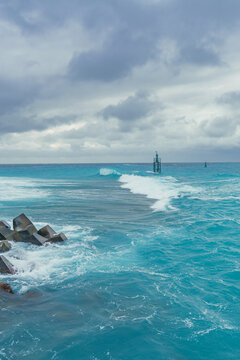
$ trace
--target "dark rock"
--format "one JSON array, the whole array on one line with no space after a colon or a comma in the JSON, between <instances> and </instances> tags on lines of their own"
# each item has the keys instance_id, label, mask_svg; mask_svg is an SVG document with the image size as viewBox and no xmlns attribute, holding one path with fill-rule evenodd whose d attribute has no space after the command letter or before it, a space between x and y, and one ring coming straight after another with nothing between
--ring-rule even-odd
<instances>
[{"instance_id":1,"label":"dark rock","mask_svg":"<svg viewBox=\"0 0 240 360\"><path fill-rule=\"evenodd\" d=\"M25 214L22 214L17 217L13 219L13 228L15 231L19 231L23 230L30 225L33 225L33 223L27 218Z\"/></svg>"},{"instance_id":2,"label":"dark rock","mask_svg":"<svg viewBox=\"0 0 240 360\"><path fill-rule=\"evenodd\" d=\"M4 282L0 282L0 289L8 293L13 294L14 294L14 293L11 287L8 283Z\"/></svg>"},{"instance_id":3,"label":"dark rock","mask_svg":"<svg viewBox=\"0 0 240 360\"><path fill-rule=\"evenodd\" d=\"M35 245L41 246L42 245L47 241L47 239L37 233L34 233L26 242L29 242Z\"/></svg>"},{"instance_id":4,"label":"dark rock","mask_svg":"<svg viewBox=\"0 0 240 360\"><path fill-rule=\"evenodd\" d=\"M13 267L13 265L2 255L0 255L0 273L4 273L13 274L15 273Z\"/></svg>"},{"instance_id":5,"label":"dark rock","mask_svg":"<svg viewBox=\"0 0 240 360\"><path fill-rule=\"evenodd\" d=\"M58 234L48 225L45 226L39 230L38 229L38 234L48 239L49 239L55 236L56 235Z\"/></svg>"},{"instance_id":6,"label":"dark rock","mask_svg":"<svg viewBox=\"0 0 240 360\"><path fill-rule=\"evenodd\" d=\"M9 228L10 230L11 226L5 221L4 220L0 221L0 228L3 228L1 227L5 228Z\"/></svg>"},{"instance_id":7,"label":"dark rock","mask_svg":"<svg viewBox=\"0 0 240 360\"><path fill-rule=\"evenodd\" d=\"M21 230L14 232L13 239L18 242L30 242L29 239L33 234L37 232L37 230L33 224L30 224L22 230Z\"/></svg>"},{"instance_id":8,"label":"dark rock","mask_svg":"<svg viewBox=\"0 0 240 360\"><path fill-rule=\"evenodd\" d=\"M5 241L0 241L0 253L6 252L10 250L11 250L12 246L7 240L3 240Z\"/></svg>"},{"instance_id":9,"label":"dark rock","mask_svg":"<svg viewBox=\"0 0 240 360\"><path fill-rule=\"evenodd\" d=\"M1 229L0 227L0 240L13 240L14 232L15 231L10 230L12 229L2 227Z\"/></svg>"},{"instance_id":10,"label":"dark rock","mask_svg":"<svg viewBox=\"0 0 240 360\"><path fill-rule=\"evenodd\" d=\"M60 234L55 235L46 241L49 242L54 243L58 242L62 242L67 240L67 238L64 233L60 233Z\"/></svg>"}]
</instances>

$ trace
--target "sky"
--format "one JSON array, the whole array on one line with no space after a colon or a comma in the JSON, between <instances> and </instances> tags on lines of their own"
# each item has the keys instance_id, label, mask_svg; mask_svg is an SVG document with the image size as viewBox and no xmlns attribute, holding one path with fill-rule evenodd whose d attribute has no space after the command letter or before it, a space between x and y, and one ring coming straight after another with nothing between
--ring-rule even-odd
<instances>
[{"instance_id":1,"label":"sky","mask_svg":"<svg viewBox=\"0 0 240 360\"><path fill-rule=\"evenodd\" d=\"M151 162L155 150L159 151L164 162L210 161L240 161L240 0L33 0L0 0L0 163Z\"/></svg>"}]
</instances>

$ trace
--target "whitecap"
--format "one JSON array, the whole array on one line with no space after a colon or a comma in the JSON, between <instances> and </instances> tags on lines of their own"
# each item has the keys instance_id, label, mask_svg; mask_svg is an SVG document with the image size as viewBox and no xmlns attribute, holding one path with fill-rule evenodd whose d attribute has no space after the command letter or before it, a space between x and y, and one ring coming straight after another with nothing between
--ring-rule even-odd
<instances>
[{"instance_id":1,"label":"whitecap","mask_svg":"<svg viewBox=\"0 0 240 360\"><path fill-rule=\"evenodd\" d=\"M117 175L121 175L117 170L113 169L106 168L102 168L99 170L99 174L102 176Z\"/></svg>"},{"instance_id":2,"label":"whitecap","mask_svg":"<svg viewBox=\"0 0 240 360\"><path fill-rule=\"evenodd\" d=\"M192 194L200 191L198 189L186 184L178 182L175 178L171 177L153 177L147 176L129 175L125 174L120 177L119 181L122 183L121 187L128 189L134 194L138 194L145 195L147 198L157 200L151 207L153 210L157 211L176 210L176 208L171 205L171 201L180 197Z\"/></svg>"},{"instance_id":3,"label":"whitecap","mask_svg":"<svg viewBox=\"0 0 240 360\"><path fill-rule=\"evenodd\" d=\"M98 237L92 236L90 228L82 228L76 225L70 225L65 227L64 231L69 238L69 240L62 244L46 244L40 247L26 243L14 242L12 248L7 255L8 260L13 264L16 274L11 276L11 284L18 292L23 293L29 289L47 284L57 284L77 276L79 272L84 273L89 262L93 263L96 256L95 248L92 242ZM52 225L54 229L58 232L63 230L60 226ZM7 275L0 274L0 280L6 279Z\"/></svg>"}]
</instances>

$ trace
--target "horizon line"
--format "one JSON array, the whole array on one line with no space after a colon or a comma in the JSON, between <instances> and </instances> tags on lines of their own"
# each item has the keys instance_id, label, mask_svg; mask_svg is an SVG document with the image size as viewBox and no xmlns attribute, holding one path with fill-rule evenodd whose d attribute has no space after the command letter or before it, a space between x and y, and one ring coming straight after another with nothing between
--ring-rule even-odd
<instances>
[{"instance_id":1,"label":"horizon line","mask_svg":"<svg viewBox=\"0 0 240 360\"><path fill-rule=\"evenodd\" d=\"M152 162L91 162L67 163L61 162L63 163L52 162L54 163L0 163L0 166L6 166L13 165L17 166L34 165L107 165L116 164L122 165L126 164L141 165L145 165L152 164ZM168 161L164 162L162 160L162 164L203 164L207 162L207 164L217 164L236 163L236 164L240 163L240 161Z\"/></svg>"}]
</instances>

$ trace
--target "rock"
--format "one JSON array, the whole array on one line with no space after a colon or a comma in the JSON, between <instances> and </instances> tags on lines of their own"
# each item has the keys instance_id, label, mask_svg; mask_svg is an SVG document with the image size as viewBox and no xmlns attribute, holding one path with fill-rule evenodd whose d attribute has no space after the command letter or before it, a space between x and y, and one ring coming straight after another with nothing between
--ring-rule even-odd
<instances>
[{"instance_id":1,"label":"rock","mask_svg":"<svg viewBox=\"0 0 240 360\"><path fill-rule=\"evenodd\" d=\"M14 293L11 287L8 283L4 282L0 282L0 289L8 293L13 294L14 294Z\"/></svg>"},{"instance_id":2,"label":"rock","mask_svg":"<svg viewBox=\"0 0 240 360\"><path fill-rule=\"evenodd\" d=\"M0 273L9 274L14 274L15 272L13 268L13 265L2 255L0 255Z\"/></svg>"},{"instance_id":3,"label":"rock","mask_svg":"<svg viewBox=\"0 0 240 360\"><path fill-rule=\"evenodd\" d=\"M13 228L15 231L19 231L23 230L30 225L32 225L34 226L32 222L27 218L25 214L22 213L22 214L17 217L13 219ZM37 229L36 230L37 232Z\"/></svg>"},{"instance_id":4,"label":"rock","mask_svg":"<svg viewBox=\"0 0 240 360\"><path fill-rule=\"evenodd\" d=\"M2 220L0 222L0 228L3 228L1 227L5 228L9 228L10 230L11 227L6 221Z\"/></svg>"},{"instance_id":5,"label":"rock","mask_svg":"<svg viewBox=\"0 0 240 360\"><path fill-rule=\"evenodd\" d=\"M6 252L10 250L11 250L12 246L7 240L3 240L5 241L0 241L0 253Z\"/></svg>"},{"instance_id":6,"label":"rock","mask_svg":"<svg viewBox=\"0 0 240 360\"><path fill-rule=\"evenodd\" d=\"M14 232L15 231L10 230L12 229L2 227L1 229L0 227L0 240L13 240Z\"/></svg>"},{"instance_id":7,"label":"rock","mask_svg":"<svg viewBox=\"0 0 240 360\"><path fill-rule=\"evenodd\" d=\"M38 229L38 234L48 239L49 239L55 236L56 235L58 234L48 225L45 226L39 230Z\"/></svg>"},{"instance_id":8,"label":"rock","mask_svg":"<svg viewBox=\"0 0 240 360\"><path fill-rule=\"evenodd\" d=\"M62 242L67 240L67 238L64 233L60 233L60 234L55 235L46 241L47 242L55 243L58 242Z\"/></svg>"},{"instance_id":9,"label":"rock","mask_svg":"<svg viewBox=\"0 0 240 360\"><path fill-rule=\"evenodd\" d=\"M33 234L37 232L37 230L33 224L30 224L22 230L16 231L14 232L13 239L18 242L30 242L29 240Z\"/></svg>"}]
</instances>

